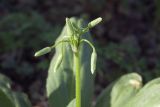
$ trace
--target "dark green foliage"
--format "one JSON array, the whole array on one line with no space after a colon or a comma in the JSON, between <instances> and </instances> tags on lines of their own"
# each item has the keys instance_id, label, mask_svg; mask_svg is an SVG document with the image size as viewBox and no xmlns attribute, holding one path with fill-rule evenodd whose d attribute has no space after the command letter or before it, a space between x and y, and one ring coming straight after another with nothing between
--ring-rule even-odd
<instances>
[{"instance_id":1,"label":"dark green foliage","mask_svg":"<svg viewBox=\"0 0 160 107\"><path fill-rule=\"evenodd\" d=\"M1 67L3 71L8 71L6 72L12 71L13 73L13 71L23 76L27 76L34 73L35 69L38 71L41 69L47 69L49 62L44 60L41 65L41 62L34 65L34 68L32 63L35 63L32 61L33 53L35 53L31 50L37 50L44 46L44 44L49 44L53 43L59 32L60 26L54 27L53 27L40 15L37 13L33 12L28 14L22 13L14 13L1 17L0 24L0 49L1 47L0 52L1 58L2 58L0 67Z\"/></svg>"},{"instance_id":2,"label":"dark green foliage","mask_svg":"<svg viewBox=\"0 0 160 107\"><path fill-rule=\"evenodd\" d=\"M113 77L117 77L116 78L125 73L132 72L137 72L143 76L146 82L154 78L159 76L158 71L159 67L158 66L158 62L152 70L149 70L149 66L148 68L149 63L151 63L147 57L143 56L141 56L141 51L140 47L137 42L133 39L128 39L127 41L120 43L115 43L111 42L106 45L108 46L103 46L103 47L98 46L97 49L99 57L98 62L99 70L101 71L105 71L102 73L104 73L108 72L110 75L108 76L106 74L106 77L108 81L112 81L114 80ZM116 74L109 71L117 72ZM158 61L158 59L155 60ZM113 78L110 78L111 77Z\"/></svg>"},{"instance_id":3,"label":"dark green foliage","mask_svg":"<svg viewBox=\"0 0 160 107\"><path fill-rule=\"evenodd\" d=\"M0 31L1 38L0 36L1 43L1 47L3 47L1 51L1 52L8 51L25 48L25 49L27 48L38 49L41 45L42 47L42 42L47 43L52 43L52 39L53 40L57 37L56 32L54 32L50 24L49 24L44 20L42 16L38 15L38 14L33 12L33 13L28 14L22 13L15 13L7 15L1 18L0 25ZM55 35L54 37L53 35L53 31Z\"/></svg>"},{"instance_id":4,"label":"dark green foliage","mask_svg":"<svg viewBox=\"0 0 160 107\"><path fill-rule=\"evenodd\" d=\"M31 103L29 102L28 98L25 94L18 92L13 92L10 87L10 83L11 83L9 79L3 75L1 73L0 75L0 105L3 107L31 107Z\"/></svg>"},{"instance_id":5,"label":"dark green foliage","mask_svg":"<svg viewBox=\"0 0 160 107\"><path fill-rule=\"evenodd\" d=\"M160 29L159 30L160 22L160 1L158 0L154 0L155 2L156 11L155 12L155 25L157 25L159 31Z\"/></svg>"}]
</instances>

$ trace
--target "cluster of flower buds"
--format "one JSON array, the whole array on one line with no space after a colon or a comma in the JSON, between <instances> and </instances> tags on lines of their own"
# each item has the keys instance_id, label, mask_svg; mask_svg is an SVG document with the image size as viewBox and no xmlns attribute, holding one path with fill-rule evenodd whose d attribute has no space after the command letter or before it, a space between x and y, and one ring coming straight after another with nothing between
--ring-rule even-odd
<instances>
[{"instance_id":1,"label":"cluster of flower buds","mask_svg":"<svg viewBox=\"0 0 160 107\"><path fill-rule=\"evenodd\" d=\"M98 24L102 21L102 18L98 18L88 23L88 24L89 25L84 28L81 27L76 23L68 18L66 18L66 24L67 36L65 36L59 41L55 44L53 46L44 48L37 52L35 54L36 57L46 54L50 52L51 52L51 50L59 44L64 42L68 42L71 46L73 53L77 53L79 51L79 47L82 42L85 42L89 44L93 50L92 54L91 55L91 73L93 74L96 68L96 64L97 56L96 51L94 47L91 42L85 39L81 39L81 36L86 33L92 28ZM62 61L63 55L62 57L62 53L58 58L56 63L55 64L54 72L58 68Z\"/></svg>"}]
</instances>

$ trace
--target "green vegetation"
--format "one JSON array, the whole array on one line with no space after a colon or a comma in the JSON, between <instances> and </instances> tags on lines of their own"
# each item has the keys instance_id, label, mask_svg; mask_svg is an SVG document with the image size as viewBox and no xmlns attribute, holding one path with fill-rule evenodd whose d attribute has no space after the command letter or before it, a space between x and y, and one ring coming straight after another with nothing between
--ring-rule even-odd
<instances>
[{"instance_id":1,"label":"green vegetation","mask_svg":"<svg viewBox=\"0 0 160 107\"><path fill-rule=\"evenodd\" d=\"M74 37L76 33L72 28L74 24L79 22L79 20L73 19L70 22L68 18L66 21L66 25L63 30L61 34L54 45L50 47L47 47L37 52L34 56L39 56L50 52L52 48L56 46L56 53L51 62L47 80L47 90L49 101L50 106L52 107L56 106L61 107L93 107L92 103L93 89L93 83L94 77L92 74L92 70L95 66L91 65L92 68L88 70L89 66L86 66L87 64L89 54L86 52L89 52L88 49L85 49L85 45L81 46L75 44L80 42L76 41L77 40L81 41L82 40L86 40L89 45L93 48L92 55L95 54L95 49L91 43L88 40L79 38L81 35ZM131 73L123 76L119 79L114 82L103 91L97 99L95 107L145 107L155 107L160 105L159 99L159 95L160 83L159 78L153 80L148 83L143 87L142 78L139 74L135 73ZM96 63L92 60L97 57L91 56L91 64L93 64L92 61ZM84 35L84 37L91 37L88 35ZM113 52L111 56L115 56ZM59 60L59 54L61 59L63 60ZM77 45L79 47L73 47ZM57 62L59 66L57 68ZM80 104L82 99L82 105ZM89 29L88 28L83 29ZM75 83L74 81L75 78Z\"/></svg>"},{"instance_id":2,"label":"green vegetation","mask_svg":"<svg viewBox=\"0 0 160 107\"><path fill-rule=\"evenodd\" d=\"M66 25L63 30L62 33L56 42L53 46L44 48L41 50L35 53L35 57L43 55L51 51L52 48L56 47L56 58L58 59L53 59L54 61L54 63L49 66L53 66L53 68L48 71L54 73L52 74L49 73L48 78L47 85L47 89L49 94L48 96L51 100L51 106L55 106L64 107L68 105L70 100L69 98L71 98L71 100L75 97L76 100L72 100L75 101L76 101L76 107L82 107L83 106L87 107L91 106L89 102L83 102L82 100L82 106L81 105L81 90L83 90L83 81L85 82L87 82L80 78L82 78L86 79L82 76L87 76L86 78L93 83L93 82L92 78L89 78L85 72L88 70L82 67L85 66L86 61L85 63L81 61L83 59L82 56L84 54L82 50L83 50L84 46L82 46L82 43L85 42L92 48L91 63L91 68L89 71L93 74L96 68L96 61L97 57L95 48L94 47L91 42L83 38L87 38L87 33L89 30L91 28L100 23L102 19L100 18L98 18L90 22L87 27L83 27L83 20L79 19L80 20L73 18L74 19L70 19L66 18ZM68 90L69 92L66 93L59 93L53 92L53 90L57 91L60 89L54 90L56 89L50 88L53 86L55 88L56 83L57 81L56 80L54 85L53 82L55 79L56 77L59 81L60 80L64 77L59 77L59 79L57 74L57 76L56 75L57 72L60 72L61 74L58 75L61 75L65 72L66 72L67 68L71 70L70 74L68 73L66 73L66 77L67 75L71 75L73 79L71 79L71 83L69 80L70 88L68 89L63 90L64 92ZM49 97L55 94L55 93L62 97L64 94L67 99L62 100L61 98L59 99L56 97L54 98L55 100ZM66 57L68 57L69 62L66 63L68 63L72 65L73 66L67 66L65 61ZM75 94L74 96L74 92L72 88L74 88L74 77L75 79ZM58 82L59 83L58 84L64 88L61 82L61 81ZM86 95L86 93L84 97L83 95L83 99L87 100ZM89 100L91 99L91 95L87 96ZM84 51L86 51L85 55L89 54L88 53L85 49ZM67 79L62 82L67 83ZM82 72L86 75L81 75L82 73ZM64 103L57 103L61 101ZM88 58L84 60L87 60L91 58ZM51 80L53 81L49 81L49 77ZM72 94L67 95L70 92ZM59 68L60 65L62 68ZM55 78L52 76L56 76ZM73 56L71 57L68 56ZM52 92L51 94L49 93Z\"/></svg>"},{"instance_id":3,"label":"green vegetation","mask_svg":"<svg viewBox=\"0 0 160 107\"><path fill-rule=\"evenodd\" d=\"M103 18L103 22L90 31L92 35L89 32L81 36L83 40L86 39L93 43L96 50L96 54L89 45L85 43L81 43L79 56L81 84L81 107L88 107L94 106L99 107L116 107L120 105L124 107L135 107L134 103L141 107L154 106L158 106L156 91L159 86L158 82L143 91L142 91L146 85L143 86L139 78L143 78L143 83L148 84L156 78L159 78L160 74L160 4L160 0L99 0L97 3L97 0L36 0L1 0L0 3L0 73L6 76L10 79L4 81L0 79L0 105L4 107L14 106L21 107L22 103L21 102L29 106L48 107L48 102L50 107L70 107L76 105L75 78L75 73L73 71L74 59L74 55L71 50L77 51L73 44L71 48L67 42L57 45L54 51L52 46L44 49L40 55L44 54L44 56L37 58L33 57L35 51L54 43L54 41L58 41L62 37L67 34L66 26L63 28L65 16L69 17L73 16L78 17L83 17L84 20L90 20L100 16ZM125 79L126 86L117 86L120 77ZM141 84L139 88L132 87L132 79ZM71 22L76 22L76 25L80 22L78 18L70 18ZM117 90L113 87L120 87L124 90L126 89L130 91L126 93L121 90ZM83 27L90 26L94 26L93 22L88 25L84 23ZM143 99L147 96L156 100L154 101L151 99ZM127 98L127 105L122 105ZM142 103L138 101L144 100L147 101ZM122 94L116 95L115 91ZM51 51L53 52L50 54L46 54ZM136 96L132 96L133 92ZM155 92L151 95L152 91ZM128 96L125 99L124 96ZM10 99L16 99L11 101Z\"/></svg>"},{"instance_id":4,"label":"green vegetation","mask_svg":"<svg viewBox=\"0 0 160 107\"><path fill-rule=\"evenodd\" d=\"M20 92L15 92L11 90L11 81L5 76L1 74L0 75L0 105L3 107L32 107L30 101L29 101L27 96L24 94Z\"/></svg>"}]
</instances>

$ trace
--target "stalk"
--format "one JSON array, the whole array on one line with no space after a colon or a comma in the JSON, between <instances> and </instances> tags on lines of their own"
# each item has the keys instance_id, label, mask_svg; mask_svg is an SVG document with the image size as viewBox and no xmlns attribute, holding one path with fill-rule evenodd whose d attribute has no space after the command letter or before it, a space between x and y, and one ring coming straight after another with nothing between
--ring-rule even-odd
<instances>
[{"instance_id":1,"label":"stalk","mask_svg":"<svg viewBox=\"0 0 160 107\"><path fill-rule=\"evenodd\" d=\"M75 76L76 85L75 83L76 87L76 107L81 107L81 87L80 74L80 63L79 52L74 52L74 69L76 77Z\"/></svg>"}]
</instances>

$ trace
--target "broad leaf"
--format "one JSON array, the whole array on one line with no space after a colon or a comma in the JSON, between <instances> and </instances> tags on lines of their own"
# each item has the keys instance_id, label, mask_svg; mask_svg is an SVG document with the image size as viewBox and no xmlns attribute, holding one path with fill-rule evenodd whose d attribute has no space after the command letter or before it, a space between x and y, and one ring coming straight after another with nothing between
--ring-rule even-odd
<instances>
[{"instance_id":1,"label":"broad leaf","mask_svg":"<svg viewBox=\"0 0 160 107\"><path fill-rule=\"evenodd\" d=\"M136 95L136 93L141 89L142 81L142 77L135 73L131 73L123 76L119 79L114 82L105 89L100 95L97 100L96 106L94 107L122 107L127 103L125 102L129 100Z\"/></svg>"},{"instance_id":2,"label":"broad leaf","mask_svg":"<svg viewBox=\"0 0 160 107\"><path fill-rule=\"evenodd\" d=\"M145 85L139 92L140 93L137 93L135 97L129 101L129 103L125 106L123 107L160 107L160 78L156 79L155 79Z\"/></svg>"},{"instance_id":3,"label":"broad leaf","mask_svg":"<svg viewBox=\"0 0 160 107\"><path fill-rule=\"evenodd\" d=\"M30 101L29 102L28 98L25 94L18 92L14 92L13 95L14 100L16 107L32 107Z\"/></svg>"},{"instance_id":4,"label":"broad leaf","mask_svg":"<svg viewBox=\"0 0 160 107\"><path fill-rule=\"evenodd\" d=\"M111 107L123 107L126 102L127 101L133 98L136 94L141 88L142 84L142 80L141 76L135 73L130 73L132 74L128 74L121 77L115 84L112 89L111 96Z\"/></svg>"}]
</instances>

